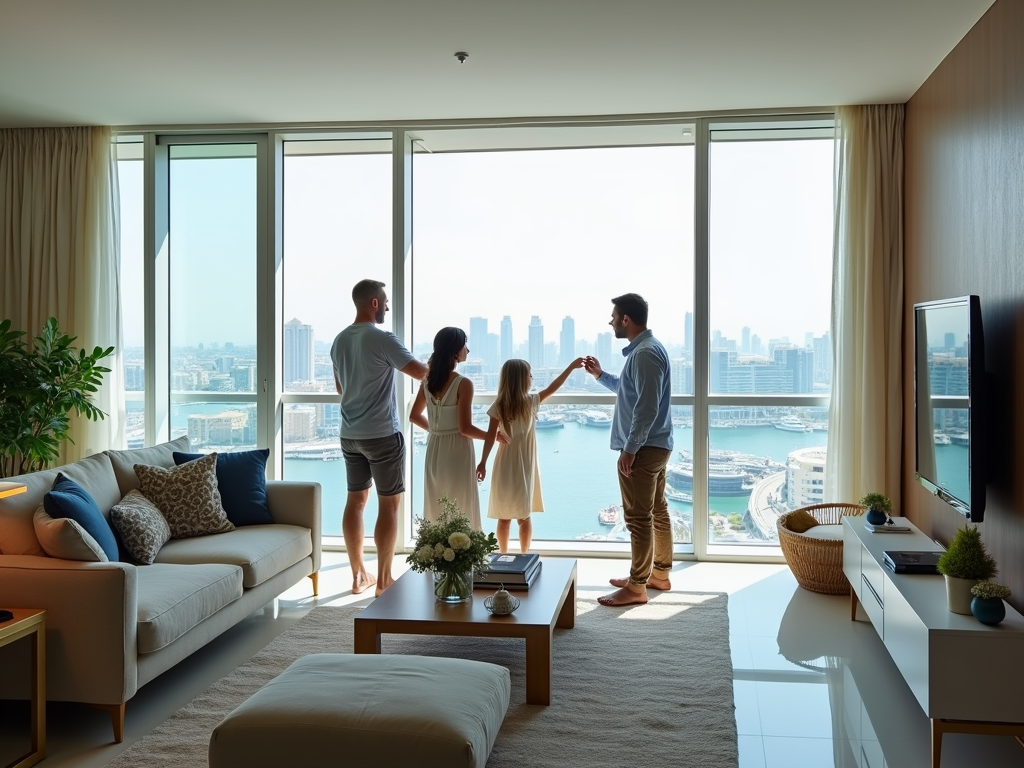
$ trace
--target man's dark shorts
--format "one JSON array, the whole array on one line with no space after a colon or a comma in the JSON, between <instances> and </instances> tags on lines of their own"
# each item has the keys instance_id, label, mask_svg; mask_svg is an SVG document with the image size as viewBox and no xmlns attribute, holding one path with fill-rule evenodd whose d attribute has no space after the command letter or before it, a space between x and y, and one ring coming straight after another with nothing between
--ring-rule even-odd
<instances>
[{"instance_id":1,"label":"man's dark shorts","mask_svg":"<svg viewBox=\"0 0 1024 768\"><path fill-rule=\"evenodd\" d=\"M354 492L366 490L376 483L378 496L393 496L404 492L405 445L402 433L398 432L388 437L371 439L340 439L346 466L348 492Z\"/></svg>"}]
</instances>

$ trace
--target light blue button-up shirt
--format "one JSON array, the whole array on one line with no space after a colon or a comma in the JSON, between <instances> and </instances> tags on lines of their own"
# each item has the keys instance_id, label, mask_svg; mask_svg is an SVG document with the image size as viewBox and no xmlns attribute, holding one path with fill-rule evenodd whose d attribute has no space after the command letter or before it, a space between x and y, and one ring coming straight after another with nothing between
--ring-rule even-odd
<instances>
[{"instance_id":1,"label":"light blue button-up shirt","mask_svg":"<svg viewBox=\"0 0 1024 768\"><path fill-rule=\"evenodd\" d=\"M622 350L626 360L619 377L604 371L597 380L617 395L609 447L635 455L641 447L649 446L671 450L673 446L673 434L671 418L671 395L670 362L664 346L654 338L651 329L646 329Z\"/></svg>"}]
</instances>

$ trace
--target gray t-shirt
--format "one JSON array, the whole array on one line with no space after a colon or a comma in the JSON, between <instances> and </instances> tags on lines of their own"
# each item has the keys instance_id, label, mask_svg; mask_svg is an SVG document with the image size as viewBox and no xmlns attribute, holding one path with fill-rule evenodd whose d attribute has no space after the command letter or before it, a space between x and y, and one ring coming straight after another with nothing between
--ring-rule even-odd
<instances>
[{"instance_id":1,"label":"gray t-shirt","mask_svg":"<svg viewBox=\"0 0 1024 768\"><path fill-rule=\"evenodd\" d=\"M395 398L395 372L416 359L393 333L379 329L374 323L354 323L338 334L332 346L331 357L335 374L342 387L340 437L350 439L373 439L391 436L400 430Z\"/></svg>"}]
</instances>

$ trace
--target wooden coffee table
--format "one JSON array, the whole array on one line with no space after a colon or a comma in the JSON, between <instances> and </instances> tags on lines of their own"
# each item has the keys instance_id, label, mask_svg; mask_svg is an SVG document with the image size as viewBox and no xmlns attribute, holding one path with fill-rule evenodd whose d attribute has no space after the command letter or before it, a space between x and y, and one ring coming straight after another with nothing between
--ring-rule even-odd
<instances>
[{"instance_id":1,"label":"wooden coffee table","mask_svg":"<svg viewBox=\"0 0 1024 768\"><path fill-rule=\"evenodd\" d=\"M531 589L513 592L522 601L515 613L507 616L492 616L484 606L484 598L496 591L493 587L475 589L472 601L455 605L442 604L434 598L432 573L407 572L354 618L354 653L380 653L382 633L490 637L513 637L526 639L526 701L531 704L551 705L552 638L554 627L571 628L575 626L576 608L576 563L574 559L542 558L541 572Z\"/></svg>"}]
</instances>

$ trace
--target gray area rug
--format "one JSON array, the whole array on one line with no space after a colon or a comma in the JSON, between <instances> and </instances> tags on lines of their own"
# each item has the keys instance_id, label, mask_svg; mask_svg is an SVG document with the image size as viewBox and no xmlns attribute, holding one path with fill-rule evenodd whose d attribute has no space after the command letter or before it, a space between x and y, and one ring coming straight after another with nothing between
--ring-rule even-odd
<instances>
[{"instance_id":1,"label":"gray area rug","mask_svg":"<svg viewBox=\"0 0 1024 768\"><path fill-rule=\"evenodd\" d=\"M549 707L525 704L524 641L515 639L453 638L383 635L383 652L461 657L500 664L510 669L512 681L511 703L487 768L591 766L700 766L704 768L737 768L738 758L726 594L662 593L646 605L623 609L604 608L589 600L579 600L576 628L555 631L552 703ZM165 766L176 768L206 766L209 735L224 716L301 655L323 652L351 652L352 618L360 609L348 607L321 607L314 610L245 663L220 680L108 765L114 768Z\"/></svg>"}]
</instances>

